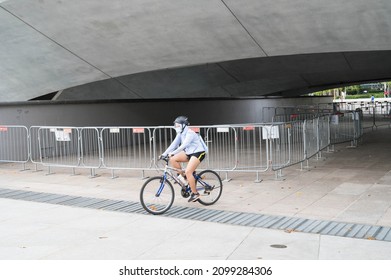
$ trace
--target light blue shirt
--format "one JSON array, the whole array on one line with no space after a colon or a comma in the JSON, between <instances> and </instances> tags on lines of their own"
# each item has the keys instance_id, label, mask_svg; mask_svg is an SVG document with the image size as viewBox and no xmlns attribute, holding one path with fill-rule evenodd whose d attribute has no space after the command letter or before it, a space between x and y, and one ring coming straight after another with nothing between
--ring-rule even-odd
<instances>
[{"instance_id":1,"label":"light blue shirt","mask_svg":"<svg viewBox=\"0 0 391 280\"><path fill-rule=\"evenodd\" d=\"M171 144L163 154L165 157L169 154L176 154L183 150L187 155L200 152L207 152L207 148L201 136L196 133L188 127L186 126L183 131L182 133L178 133L175 138Z\"/></svg>"}]
</instances>

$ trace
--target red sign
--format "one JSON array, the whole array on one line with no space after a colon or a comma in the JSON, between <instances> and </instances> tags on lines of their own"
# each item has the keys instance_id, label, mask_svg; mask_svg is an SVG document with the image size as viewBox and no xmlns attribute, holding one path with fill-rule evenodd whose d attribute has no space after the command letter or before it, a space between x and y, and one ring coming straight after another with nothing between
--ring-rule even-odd
<instances>
[{"instance_id":1,"label":"red sign","mask_svg":"<svg viewBox=\"0 0 391 280\"><path fill-rule=\"evenodd\" d=\"M142 128L133 128L133 133L144 133L144 130L146 129Z\"/></svg>"},{"instance_id":2,"label":"red sign","mask_svg":"<svg viewBox=\"0 0 391 280\"><path fill-rule=\"evenodd\" d=\"M253 126L246 126L242 129L246 131L255 130L255 127Z\"/></svg>"},{"instance_id":3,"label":"red sign","mask_svg":"<svg viewBox=\"0 0 391 280\"><path fill-rule=\"evenodd\" d=\"M197 133L201 132L200 131L200 128L198 127L189 127L190 129Z\"/></svg>"},{"instance_id":4,"label":"red sign","mask_svg":"<svg viewBox=\"0 0 391 280\"><path fill-rule=\"evenodd\" d=\"M0 127L0 132L7 132L8 131L8 127Z\"/></svg>"}]
</instances>

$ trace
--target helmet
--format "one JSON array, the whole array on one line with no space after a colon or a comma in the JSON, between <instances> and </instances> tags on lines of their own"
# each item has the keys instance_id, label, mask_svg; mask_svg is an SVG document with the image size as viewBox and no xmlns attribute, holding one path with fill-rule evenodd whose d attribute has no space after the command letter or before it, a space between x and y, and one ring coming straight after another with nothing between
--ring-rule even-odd
<instances>
[{"instance_id":1,"label":"helmet","mask_svg":"<svg viewBox=\"0 0 391 280\"><path fill-rule=\"evenodd\" d=\"M174 124L176 123L184 125L189 125L188 118L189 117L183 116L179 116L174 120Z\"/></svg>"},{"instance_id":2,"label":"helmet","mask_svg":"<svg viewBox=\"0 0 391 280\"><path fill-rule=\"evenodd\" d=\"M180 124L180 127L176 127L175 129L177 132L178 133L182 133L184 129L188 124L189 126L188 118L185 116L178 116L174 121L174 125L176 124Z\"/></svg>"}]
</instances>

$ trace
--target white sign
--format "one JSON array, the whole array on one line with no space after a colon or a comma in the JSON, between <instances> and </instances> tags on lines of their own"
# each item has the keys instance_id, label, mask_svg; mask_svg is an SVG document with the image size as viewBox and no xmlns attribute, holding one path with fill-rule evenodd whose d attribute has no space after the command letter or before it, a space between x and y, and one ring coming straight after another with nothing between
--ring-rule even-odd
<instances>
[{"instance_id":1,"label":"white sign","mask_svg":"<svg viewBox=\"0 0 391 280\"><path fill-rule=\"evenodd\" d=\"M71 133L72 132L67 129L56 129L55 132L56 141L71 141L70 135Z\"/></svg>"},{"instance_id":2,"label":"white sign","mask_svg":"<svg viewBox=\"0 0 391 280\"><path fill-rule=\"evenodd\" d=\"M263 127L262 128L262 136L263 140L270 139L278 139L279 137L279 133L278 126L265 126Z\"/></svg>"},{"instance_id":3,"label":"white sign","mask_svg":"<svg viewBox=\"0 0 391 280\"><path fill-rule=\"evenodd\" d=\"M218 133L228 133L229 131L229 127L218 127L217 130Z\"/></svg>"}]
</instances>

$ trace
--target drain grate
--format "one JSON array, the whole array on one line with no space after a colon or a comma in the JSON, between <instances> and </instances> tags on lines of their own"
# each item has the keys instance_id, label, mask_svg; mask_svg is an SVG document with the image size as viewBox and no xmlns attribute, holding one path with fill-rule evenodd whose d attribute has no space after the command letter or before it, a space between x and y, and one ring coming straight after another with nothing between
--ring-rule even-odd
<instances>
[{"instance_id":1,"label":"drain grate","mask_svg":"<svg viewBox=\"0 0 391 280\"><path fill-rule=\"evenodd\" d=\"M251 213L226 211L202 208L193 208L189 207L173 206L164 216L176 218L222 223L244 226L266 228L290 231L320 234L344 237L386 241L391 242L391 227L328 221L316 220L301 218L267 215ZM104 210L131 213L138 213L147 214L142 207L140 203L128 201L105 199L48 193L19 190L0 188L0 198L4 198L45 203L60 205Z\"/></svg>"}]
</instances>

